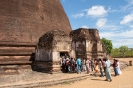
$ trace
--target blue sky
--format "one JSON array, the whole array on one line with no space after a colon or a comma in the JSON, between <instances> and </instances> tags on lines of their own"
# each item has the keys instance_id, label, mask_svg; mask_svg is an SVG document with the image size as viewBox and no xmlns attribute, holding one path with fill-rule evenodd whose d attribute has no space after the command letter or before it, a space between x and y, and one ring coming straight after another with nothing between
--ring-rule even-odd
<instances>
[{"instance_id":1,"label":"blue sky","mask_svg":"<svg viewBox=\"0 0 133 88\"><path fill-rule=\"evenodd\" d=\"M80 28L94 28L98 29L100 37L101 38L105 38L112 41L114 49L115 48L120 48L118 47L125 45L123 46L128 46L129 48L133 48L133 0L60 0L63 7L67 15L70 22L71 26L73 30Z\"/></svg>"}]
</instances>

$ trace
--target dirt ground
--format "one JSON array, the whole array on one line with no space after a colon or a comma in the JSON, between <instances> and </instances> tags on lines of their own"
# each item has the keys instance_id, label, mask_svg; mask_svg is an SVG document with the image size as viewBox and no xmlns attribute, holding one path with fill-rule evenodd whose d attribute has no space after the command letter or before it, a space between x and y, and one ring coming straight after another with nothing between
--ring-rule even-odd
<instances>
[{"instance_id":1,"label":"dirt ground","mask_svg":"<svg viewBox=\"0 0 133 88\"><path fill-rule=\"evenodd\" d=\"M67 82L62 84L46 87L39 87L42 88L133 88L133 66L127 66L126 68L122 69L122 75L118 76L116 76L116 77L112 75L112 79L113 81L111 82L107 81L103 81L107 78L103 77L95 77L84 79L86 80L77 81L73 83L71 83ZM133 58L126 58L122 59L124 58L119 58L120 61L126 61L128 64L131 59L133 62ZM113 72L112 74L114 74ZM77 75L76 73L75 75Z\"/></svg>"}]
</instances>

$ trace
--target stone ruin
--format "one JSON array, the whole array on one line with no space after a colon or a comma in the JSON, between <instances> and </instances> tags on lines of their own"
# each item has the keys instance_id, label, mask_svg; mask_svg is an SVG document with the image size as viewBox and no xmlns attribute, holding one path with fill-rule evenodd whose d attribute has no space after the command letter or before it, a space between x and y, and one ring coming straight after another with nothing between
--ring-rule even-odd
<instances>
[{"instance_id":1,"label":"stone ruin","mask_svg":"<svg viewBox=\"0 0 133 88\"><path fill-rule=\"evenodd\" d=\"M101 42L98 30L93 28L92 29L80 28L79 29L71 31L70 34L70 35L72 38L72 44L74 49L76 53L76 56L79 57L84 58L82 59L87 58L91 59L96 58L102 58L106 56L106 51L104 47L103 46L102 42Z\"/></svg>"},{"instance_id":2,"label":"stone ruin","mask_svg":"<svg viewBox=\"0 0 133 88\"><path fill-rule=\"evenodd\" d=\"M25 69L31 69L41 71L45 70L46 72L59 71L59 59L60 55L64 55L65 54L69 55L74 58L77 56L90 58L95 57L103 57L104 55L101 42L97 30L80 29L72 31L69 21L65 12L59 0L0 0L0 74L3 74L18 73L18 70ZM75 37L78 36L77 38ZM47 45L48 47L45 46ZM36 57L35 55L36 52Z\"/></svg>"},{"instance_id":3,"label":"stone ruin","mask_svg":"<svg viewBox=\"0 0 133 88\"><path fill-rule=\"evenodd\" d=\"M53 30L47 33L40 37L39 42L36 48L35 55L35 59L34 63L33 70L40 71L51 72L60 71L60 54L65 53L69 53L70 55L71 51L71 43L72 41L68 34L67 34L63 31L56 29L57 30Z\"/></svg>"},{"instance_id":4,"label":"stone ruin","mask_svg":"<svg viewBox=\"0 0 133 88\"><path fill-rule=\"evenodd\" d=\"M75 58L80 57L82 60L86 58L92 59L95 58L102 58L106 57L106 53L102 43L100 39L99 34L97 29L91 29L79 28L79 29L71 31L69 35L68 35L63 31L56 29L57 30L53 30L43 35L39 40L39 42L36 49L35 57L34 66L33 65L34 70L38 71L53 72L61 71L61 59L60 59L62 54L66 54L70 57Z\"/></svg>"}]
</instances>

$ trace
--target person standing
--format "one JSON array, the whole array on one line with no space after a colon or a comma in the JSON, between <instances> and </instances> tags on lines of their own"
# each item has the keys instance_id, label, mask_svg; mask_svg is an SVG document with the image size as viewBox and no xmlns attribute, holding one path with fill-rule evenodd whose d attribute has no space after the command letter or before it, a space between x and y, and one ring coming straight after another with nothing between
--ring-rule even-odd
<instances>
[{"instance_id":1,"label":"person standing","mask_svg":"<svg viewBox=\"0 0 133 88\"><path fill-rule=\"evenodd\" d=\"M118 75L121 75L122 73L120 69L120 64L118 60L116 60L118 66L117 67Z\"/></svg>"},{"instance_id":2,"label":"person standing","mask_svg":"<svg viewBox=\"0 0 133 88\"><path fill-rule=\"evenodd\" d=\"M66 59L65 68L66 66L66 72L68 72L68 69L69 61L70 60Z\"/></svg>"},{"instance_id":3,"label":"person standing","mask_svg":"<svg viewBox=\"0 0 133 88\"><path fill-rule=\"evenodd\" d=\"M99 72L98 60L95 61L95 65L94 68L95 66L95 71L94 75L97 76L98 76Z\"/></svg>"},{"instance_id":4,"label":"person standing","mask_svg":"<svg viewBox=\"0 0 133 88\"><path fill-rule=\"evenodd\" d=\"M77 72L77 59L75 57L75 72Z\"/></svg>"},{"instance_id":5,"label":"person standing","mask_svg":"<svg viewBox=\"0 0 133 88\"><path fill-rule=\"evenodd\" d=\"M100 59L98 60L98 64L100 71L100 77L104 77L103 71L102 60Z\"/></svg>"},{"instance_id":6,"label":"person standing","mask_svg":"<svg viewBox=\"0 0 133 88\"><path fill-rule=\"evenodd\" d=\"M86 69L86 65L85 64L86 60L84 59L82 62L83 70L85 73Z\"/></svg>"},{"instance_id":7,"label":"person standing","mask_svg":"<svg viewBox=\"0 0 133 88\"><path fill-rule=\"evenodd\" d=\"M105 61L107 62L105 62L106 66L106 80L104 81L108 81L108 79L109 79L111 83L112 79L110 69L111 64L110 59L109 61L106 57Z\"/></svg>"},{"instance_id":8,"label":"person standing","mask_svg":"<svg viewBox=\"0 0 133 88\"><path fill-rule=\"evenodd\" d=\"M96 69L97 64L98 66L97 60L98 59L94 59L94 72Z\"/></svg>"},{"instance_id":9,"label":"person standing","mask_svg":"<svg viewBox=\"0 0 133 88\"><path fill-rule=\"evenodd\" d=\"M94 59L92 59L91 62L91 71L94 71Z\"/></svg>"},{"instance_id":10,"label":"person standing","mask_svg":"<svg viewBox=\"0 0 133 88\"><path fill-rule=\"evenodd\" d=\"M71 58L68 63L68 72L71 73L72 69L72 58Z\"/></svg>"},{"instance_id":11,"label":"person standing","mask_svg":"<svg viewBox=\"0 0 133 88\"><path fill-rule=\"evenodd\" d=\"M90 63L89 58L88 60L87 57L85 62L87 74L89 74L90 70Z\"/></svg>"},{"instance_id":12,"label":"person standing","mask_svg":"<svg viewBox=\"0 0 133 88\"><path fill-rule=\"evenodd\" d=\"M65 66L66 60L64 56L62 56L62 71L65 72Z\"/></svg>"},{"instance_id":13,"label":"person standing","mask_svg":"<svg viewBox=\"0 0 133 88\"><path fill-rule=\"evenodd\" d=\"M105 58L103 58L102 63L103 68L104 72L105 76L106 74L106 65L105 61L106 63Z\"/></svg>"},{"instance_id":14,"label":"person standing","mask_svg":"<svg viewBox=\"0 0 133 88\"><path fill-rule=\"evenodd\" d=\"M115 75L116 77L118 74L118 68L117 70L118 65L115 58L114 60L113 58L114 61L112 65L114 69Z\"/></svg>"},{"instance_id":15,"label":"person standing","mask_svg":"<svg viewBox=\"0 0 133 88\"><path fill-rule=\"evenodd\" d=\"M72 62L71 67L72 65L71 69L72 67L72 72L75 72L75 62L74 58L72 58Z\"/></svg>"},{"instance_id":16,"label":"person standing","mask_svg":"<svg viewBox=\"0 0 133 88\"><path fill-rule=\"evenodd\" d=\"M76 60L77 64L77 74L79 74L80 73L81 75L81 63L82 63L80 58L77 58L77 62Z\"/></svg>"}]
</instances>

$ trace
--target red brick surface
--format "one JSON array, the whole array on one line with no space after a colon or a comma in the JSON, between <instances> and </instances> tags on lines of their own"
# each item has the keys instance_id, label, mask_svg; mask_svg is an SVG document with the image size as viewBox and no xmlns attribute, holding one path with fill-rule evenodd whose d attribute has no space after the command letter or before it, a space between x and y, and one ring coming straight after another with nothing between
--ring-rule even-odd
<instances>
[{"instance_id":1,"label":"red brick surface","mask_svg":"<svg viewBox=\"0 0 133 88\"><path fill-rule=\"evenodd\" d=\"M24 43L22 42L29 43L37 43L39 38L45 33L48 31L55 29L61 29L68 33L72 30L70 26L70 24L65 12L59 0L0 0L0 38L0 43L3 42L9 42Z\"/></svg>"}]
</instances>

